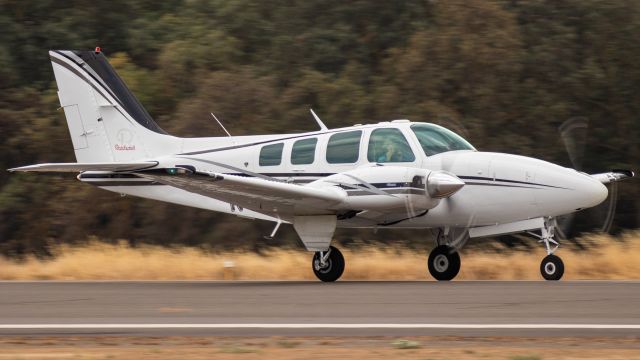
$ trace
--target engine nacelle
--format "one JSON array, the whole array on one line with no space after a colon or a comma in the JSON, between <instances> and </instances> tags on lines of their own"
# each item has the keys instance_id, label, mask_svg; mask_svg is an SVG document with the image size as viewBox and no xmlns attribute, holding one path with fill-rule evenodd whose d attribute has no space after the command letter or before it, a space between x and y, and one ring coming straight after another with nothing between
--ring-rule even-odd
<instances>
[{"instance_id":1,"label":"engine nacelle","mask_svg":"<svg viewBox=\"0 0 640 360\"><path fill-rule=\"evenodd\" d=\"M408 209L414 211L422 211L431 209L438 205L441 199L452 195L464 186L464 182L452 174L446 172L415 168L395 166L377 166L373 167L365 167L329 176L311 183L307 186L326 187L330 186L345 192L344 201L336 206L336 209L345 210L372 210L388 212L398 209Z\"/></svg>"}]
</instances>

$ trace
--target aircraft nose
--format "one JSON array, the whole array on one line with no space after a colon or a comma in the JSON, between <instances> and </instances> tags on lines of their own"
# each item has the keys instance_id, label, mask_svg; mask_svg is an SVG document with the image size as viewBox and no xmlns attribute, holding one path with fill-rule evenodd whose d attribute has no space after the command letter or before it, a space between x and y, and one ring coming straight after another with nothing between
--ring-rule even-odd
<instances>
[{"instance_id":1,"label":"aircraft nose","mask_svg":"<svg viewBox=\"0 0 640 360\"><path fill-rule=\"evenodd\" d=\"M549 166L546 171L538 173L536 180L538 183L555 186L555 188L539 189L534 191L538 206L547 216L552 216L561 215L596 206L604 201L608 195L608 190L601 182L590 176L570 169Z\"/></svg>"},{"instance_id":2,"label":"aircraft nose","mask_svg":"<svg viewBox=\"0 0 640 360\"><path fill-rule=\"evenodd\" d=\"M599 181L587 175L584 175L585 179L581 183L577 190L581 193L585 204L584 208L591 207L595 206L601 203L607 198L608 194L608 189Z\"/></svg>"}]
</instances>

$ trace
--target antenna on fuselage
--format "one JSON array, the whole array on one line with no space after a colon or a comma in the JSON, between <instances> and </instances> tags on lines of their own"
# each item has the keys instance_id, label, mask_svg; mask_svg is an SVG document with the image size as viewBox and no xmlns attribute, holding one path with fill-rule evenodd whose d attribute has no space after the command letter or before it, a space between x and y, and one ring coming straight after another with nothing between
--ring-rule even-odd
<instances>
[{"instance_id":1,"label":"antenna on fuselage","mask_svg":"<svg viewBox=\"0 0 640 360\"><path fill-rule=\"evenodd\" d=\"M223 125L221 121L211 112L210 114L212 115L212 116L217 122L228 136L231 137L231 135Z\"/></svg>"},{"instance_id":2,"label":"antenna on fuselage","mask_svg":"<svg viewBox=\"0 0 640 360\"><path fill-rule=\"evenodd\" d=\"M310 111L312 115L320 127L322 131L330 130L327 127L316 114L310 107Z\"/></svg>"}]
</instances>

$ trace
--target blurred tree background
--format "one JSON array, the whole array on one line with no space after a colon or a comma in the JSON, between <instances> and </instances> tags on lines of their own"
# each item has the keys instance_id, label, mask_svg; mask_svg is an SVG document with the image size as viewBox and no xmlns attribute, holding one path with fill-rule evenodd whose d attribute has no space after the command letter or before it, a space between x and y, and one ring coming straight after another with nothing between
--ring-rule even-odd
<instances>
[{"instance_id":1,"label":"blurred tree background","mask_svg":"<svg viewBox=\"0 0 640 360\"><path fill-rule=\"evenodd\" d=\"M214 111L234 134L291 132L316 129L307 109L312 106L330 127L405 118L442 124L459 132L480 150L521 154L571 166L557 127L570 118L588 119L583 170L593 172L616 168L636 168L640 162L640 42L640 1L561 0L557 1L478 0L454 1L164 0L59 1L51 0L0 0L0 169L42 162L75 162L64 116L59 107L54 79L48 56L48 49L92 49L98 45L162 128L177 136L224 135L208 113ZM11 174L0 170L0 253L14 257L27 253L47 255L47 244L84 242L91 234L110 242L122 238L134 242L199 245L217 248L248 248L258 250L265 246L296 246L296 235L289 229L267 245L262 236L270 231L271 224L141 199L126 198L79 183L72 175ZM639 191L636 180L621 184L614 231L640 226ZM398 241L417 244L426 242L422 231L380 232L341 230L336 234L343 242ZM595 211L576 217L577 229L586 230L600 225Z\"/></svg>"}]
</instances>

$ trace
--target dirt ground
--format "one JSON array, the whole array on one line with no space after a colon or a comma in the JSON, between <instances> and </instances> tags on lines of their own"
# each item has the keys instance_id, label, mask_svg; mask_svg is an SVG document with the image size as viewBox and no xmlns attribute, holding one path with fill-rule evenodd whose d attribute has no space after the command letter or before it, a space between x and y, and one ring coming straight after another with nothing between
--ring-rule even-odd
<instances>
[{"instance_id":1,"label":"dirt ground","mask_svg":"<svg viewBox=\"0 0 640 360\"><path fill-rule=\"evenodd\" d=\"M46 336L26 337L12 336L0 337L0 359L221 359L308 359L320 356L331 359L397 359L495 359L518 360L565 359L640 359L640 335L636 337L620 338L596 338L592 337L570 338L476 337L415 337L403 338L381 337L162 337L74 336Z\"/></svg>"}]
</instances>

